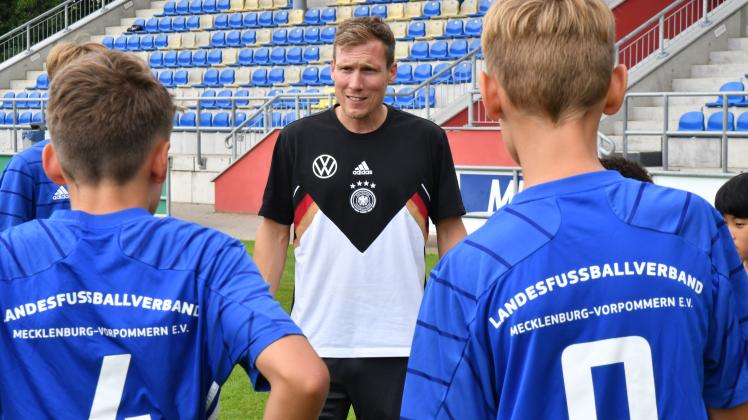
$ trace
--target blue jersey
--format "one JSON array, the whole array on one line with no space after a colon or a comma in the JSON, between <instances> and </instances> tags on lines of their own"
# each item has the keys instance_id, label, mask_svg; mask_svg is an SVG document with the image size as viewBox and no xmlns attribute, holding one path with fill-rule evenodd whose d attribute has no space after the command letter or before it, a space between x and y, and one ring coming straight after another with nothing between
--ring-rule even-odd
<instances>
[{"instance_id":1,"label":"blue jersey","mask_svg":"<svg viewBox=\"0 0 748 420\"><path fill-rule=\"evenodd\" d=\"M10 160L6 168L0 177L0 231L31 220L48 218L56 209L70 209L69 197L66 187L54 184L46 175L42 166L42 150L49 140L44 140L17 154Z\"/></svg>"},{"instance_id":2,"label":"blue jersey","mask_svg":"<svg viewBox=\"0 0 748 420\"><path fill-rule=\"evenodd\" d=\"M420 312L406 379L402 412L403 419L621 419L706 419L706 407L730 407L748 401L748 379L745 342L740 330L736 295L744 290L748 280L721 217L708 203L689 193L625 179L612 170L577 176L528 188L457 246L438 265L431 274Z\"/></svg>"},{"instance_id":3,"label":"blue jersey","mask_svg":"<svg viewBox=\"0 0 748 420\"><path fill-rule=\"evenodd\" d=\"M266 390L268 385L255 366L256 357L271 343L287 335L302 334L268 292L268 288L241 243L215 231L171 218L157 219L140 208L99 216L71 210L56 212L50 219L33 221L0 233L0 311L4 320L0 332L0 402L5 419L79 418L118 419L148 416L152 419L202 419L219 385L226 380L237 362L247 371L256 390Z\"/></svg>"}]
</instances>

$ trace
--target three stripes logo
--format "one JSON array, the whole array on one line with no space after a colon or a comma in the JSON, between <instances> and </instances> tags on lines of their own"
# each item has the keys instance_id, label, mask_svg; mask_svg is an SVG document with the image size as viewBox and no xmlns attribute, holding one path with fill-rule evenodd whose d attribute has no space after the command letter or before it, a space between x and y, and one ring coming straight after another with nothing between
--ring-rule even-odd
<instances>
[{"instance_id":1,"label":"three stripes logo","mask_svg":"<svg viewBox=\"0 0 748 420\"><path fill-rule=\"evenodd\" d=\"M324 154L315 158L313 162L313 172L318 178L322 179L326 179L332 177L336 173L337 169L337 163L334 157Z\"/></svg>"},{"instance_id":2,"label":"three stripes logo","mask_svg":"<svg viewBox=\"0 0 748 420\"><path fill-rule=\"evenodd\" d=\"M365 161L363 161L353 170L352 174L355 175L373 175L373 171L370 169Z\"/></svg>"},{"instance_id":3,"label":"three stripes logo","mask_svg":"<svg viewBox=\"0 0 748 420\"><path fill-rule=\"evenodd\" d=\"M51 199L55 201L60 200L64 200L69 199L69 193L64 186L60 186Z\"/></svg>"}]
</instances>

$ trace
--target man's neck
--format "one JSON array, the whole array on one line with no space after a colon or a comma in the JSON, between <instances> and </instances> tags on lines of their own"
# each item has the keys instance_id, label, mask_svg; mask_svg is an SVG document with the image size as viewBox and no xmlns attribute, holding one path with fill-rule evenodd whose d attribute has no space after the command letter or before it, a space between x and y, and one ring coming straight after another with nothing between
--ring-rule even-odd
<instances>
[{"instance_id":1,"label":"man's neck","mask_svg":"<svg viewBox=\"0 0 748 420\"><path fill-rule=\"evenodd\" d=\"M348 118L339 105L334 108L337 117L340 122L348 131L359 134L364 134L372 132L376 130L383 125L387 117L388 109L383 103L375 111L363 118Z\"/></svg>"}]
</instances>

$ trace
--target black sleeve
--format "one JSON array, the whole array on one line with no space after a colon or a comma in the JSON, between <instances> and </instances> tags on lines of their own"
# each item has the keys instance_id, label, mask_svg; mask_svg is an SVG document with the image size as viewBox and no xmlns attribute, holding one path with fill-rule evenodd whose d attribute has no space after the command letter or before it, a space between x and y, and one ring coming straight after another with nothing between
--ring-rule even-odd
<instances>
[{"instance_id":1,"label":"black sleeve","mask_svg":"<svg viewBox=\"0 0 748 420\"><path fill-rule=\"evenodd\" d=\"M294 157L287 136L284 131L280 133L273 152L268 180L266 186L263 197L263 202L259 214L264 217L271 219L281 224L290 225L293 223L292 179L293 159Z\"/></svg>"},{"instance_id":2,"label":"black sleeve","mask_svg":"<svg viewBox=\"0 0 748 420\"><path fill-rule=\"evenodd\" d=\"M465 211L460 192L450 147L446 133L440 128L440 136L434 149L434 178L435 184L432 189L434 193L428 210L432 220L436 224L440 220L444 218L464 215Z\"/></svg>"}]
</instances>

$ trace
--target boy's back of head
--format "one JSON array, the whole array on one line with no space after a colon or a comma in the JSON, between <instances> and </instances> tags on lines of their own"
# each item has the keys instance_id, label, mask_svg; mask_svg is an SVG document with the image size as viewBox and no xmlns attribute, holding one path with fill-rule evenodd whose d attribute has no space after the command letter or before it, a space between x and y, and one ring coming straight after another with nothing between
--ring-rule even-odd
<instances>
[{"instance_id":1,"label":"boy's back of head","mask_svg":"<svg viewBox=\"0 0 748 420\"><path fill-rule=\"evenodd\" d=\"M555 124L584 115L587 111L601 103L606 96L611 78L611 71L614 66L615 20L608 6L599 0L502 0L489 10L484 18L482 46L486 60L488 74L500 83L512 104L524 112L541 115L549 119Z\"/></svg>"},{"instance_id":2,"label":"boy's back of head","mask_svg":"<svg viewBox=\"0 0 748 420\"><path fill-rule=\"evenodd\" d=\"M168 140L175 108L170 94L154 77L144 61L130 54L108 50L101 52L87 54L62 67L51 82L49 100L49 123L53 146L64 172L70 179L80 184L97 185L104 179L120 186L132 179L158 140Z\"/></svg>"},{"instance_id":3,"label":"boy's back of head","mask_svg":"<svg viewBox=\"0 0 748 420\"><path fill-rule=\"evenodd\" d=\"M59 70L76 59L93 52L104 52L108 49L102 44L93 42L89 42L80 44L61 42L54 46L48 55L46 62L46 69L50 80L52 80Z\"/></svg>"}]
</instances>

